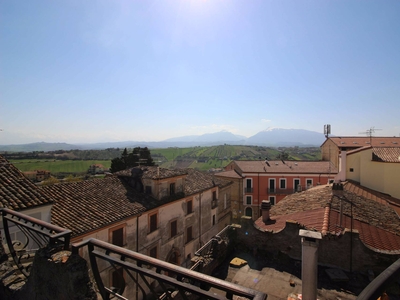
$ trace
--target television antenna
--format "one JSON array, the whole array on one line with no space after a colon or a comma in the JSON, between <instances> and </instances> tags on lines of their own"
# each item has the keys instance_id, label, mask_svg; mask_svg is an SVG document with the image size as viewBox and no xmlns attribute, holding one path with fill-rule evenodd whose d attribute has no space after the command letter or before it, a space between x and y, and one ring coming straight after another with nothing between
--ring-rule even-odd
<instances>
[{"instance_id":1,"label":"television antenna","mask_svg":"<svg viewBox=\"0 0 400 300\"><path fill-rule=\"evenodd\" d=\"M360 132L359 134L366 134L368 137L369 135L370 141L371 144L373 133L374 135L375 131L381 130L383 129L376 129L374 126L364 132Z\"/></svg>"}]
</instances>

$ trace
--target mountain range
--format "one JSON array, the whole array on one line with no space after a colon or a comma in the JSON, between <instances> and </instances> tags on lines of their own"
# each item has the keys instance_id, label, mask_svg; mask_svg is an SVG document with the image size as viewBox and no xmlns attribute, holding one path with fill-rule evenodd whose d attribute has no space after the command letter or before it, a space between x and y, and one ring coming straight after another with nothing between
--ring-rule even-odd
<instances>
[{"instance_id":1,"label":"mountain range","mask_svg":"<svg viewBox=\"0 0 400 300\"><path fill-rule=\"evenodd\" d=\"M211 146L224 144L237 145L250 145L274 147L290 147L294 146L305 147L318 147L324 142L325 138L323 134L318 132L300 129L269 128L250 137L240 136L227 131L223 131L199 135L184 136L167 139L163 141L154 142L132 141L83 144L53 143L42 142L16 145L0 145L0 151L26 152L39 151L72 150L72 149L91 150L113 148L131 148L139 146L141 147L156 148L181 147L206 146Z\"/></svg>"}]
</instances>

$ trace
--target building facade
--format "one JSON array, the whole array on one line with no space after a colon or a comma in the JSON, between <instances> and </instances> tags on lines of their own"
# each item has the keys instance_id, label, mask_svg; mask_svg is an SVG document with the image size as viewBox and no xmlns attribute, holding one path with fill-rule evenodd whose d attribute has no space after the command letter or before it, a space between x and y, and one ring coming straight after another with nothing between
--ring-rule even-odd
<instances>
[{"instance_id":1,"label":"building facade","mask_svg":"<svg viewBox=\"0 0 400 300\"><path fill-rule=\"evenodd\" d=\"M233 161L225 168L226 172L217 173L216 176L220 176L227 179L229 178L236 183L232 188L234 191L238 190L238 210L232 213L238 219L244 216L249 216L254 220L258 219L261 215L260 209L262 200L269 200L272 205L276 204L286 196L294 193L303 191L314 186L327 184L334 179L337 173L337 169L328 161L290 161L277 160L273 161ZM235 173L230 172L235 170Z\"/></svg>"},{"instance_id":2,"label":"building facade","mask_svg":"<svg viewBox=\"0 0 400 300\"><path fill-rule=\"evenodd\" d=\"M230 204L231 182L191 169L183 169L171 170L155 167L138 167L116 173L103 179L59 184L42 188L57 200L53 210L52 222L59 226L71 229L73 233L72 241L77 242L90 238L95 238L156 258L181 266L189 267L196 251L215 235L226 225L231 223ZM103 280L110 282L110 286L118 287L121 277L128 283L124 295L130 299L135 297L136 285L126 274L119 274L119 270L105 264L101 266ZM87 253L82 252L82 256L87 258Z\"/></svg>"}]
</instances>

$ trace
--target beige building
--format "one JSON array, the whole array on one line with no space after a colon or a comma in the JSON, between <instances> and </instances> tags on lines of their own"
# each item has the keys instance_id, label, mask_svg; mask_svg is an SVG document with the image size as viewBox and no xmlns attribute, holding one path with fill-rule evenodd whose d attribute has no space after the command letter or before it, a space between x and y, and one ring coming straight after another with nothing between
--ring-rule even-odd
<instances>
[{"instance_id":1,"label":"beige building","mask_svg":"<svg viewBox=\"0 0 400 300\"><path fill-rule=\"evenodd\" d=\"M381 146L390 147L395 147L400 145L400 137L347 137L328 137L325 141L321 146L321 152L322 160L327 161L331 161L336 168L340 168L339 156L342 151L351 151L366 146L383 147Z\"/></svg>"},{"instance_id":2,"label":"beige building","mask_svg":"<svg viewBox=\"0 0 400 300\"><path fill-rule=\"evenodd\" d=\"M400 144L396 147L378 146L366 146L346 153L346 178L360 183L361 185L388 195L400 199L400 186L399 182L400 170Z\"/></svg>"},{"instance_id":3,"label":"beige building","mask_svg":"<svg viewBox=\"0 0 400 300\"><path fill-rule=\"evenodd\" d=\"M72 230L72 242L77 242L90 238L94 238L185 267L191 266L191 259L196 251L221 230L226 225L231 223L230 203L231 199L231 182L191 169L170 170L156 167L138 167L119 172L103 179L99 179L59 184L42 188L47 194L52 196L56 201L52 214L52 223ZM110 282L110 286L118 287L122 277L118 270L104 263L101 267L103 280ZM126 274L122 274L128 285L123 295L130 299L134 298L136 286ZM88 253L80 253L86 258Z\"/></svg>"}]
</instances>

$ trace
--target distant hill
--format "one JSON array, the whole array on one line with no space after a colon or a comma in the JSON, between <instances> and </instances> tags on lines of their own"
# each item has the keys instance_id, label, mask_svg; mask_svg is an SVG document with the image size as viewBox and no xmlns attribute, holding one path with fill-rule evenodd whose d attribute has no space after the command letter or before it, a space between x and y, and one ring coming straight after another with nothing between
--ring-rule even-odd
<instances>
[{"instance_id":1,"label":"distant hill","mask_svg":"<svg viewBox=\"0 0 400 300\"><path fill-rule=\"evenodd\" d=\"M280 146L284 147L299 146L319 146L325 141L325 137L323 133L319 133L317 132L300 129L292 129L272 128L260 132L250 137L246 141L246 145L252 145L273 146L277 147Z\"/></svg>"},{"instance_id":2,"label":"distant hill","mask_svg":"<svg viewBox=\"0 0 400 300\"><path fill-rule=\"evenodd\" d=\"M232 145L250 145L259 146L282 147L290 147L294 146L305 147L318 147L325 141L325 136L321 133L300 129L288 129L275 128L262 131L248 138L225 131L200 135L195 135L172 138L158 142L129 141L83 144L49 143L44 142L18 145L0 145L0 151L17 152L48 151L65 150L79 149L80 150L98 150L110 148L131 148L139 146L141 147L158 148L178 147L209 146L221 145L225 144Z\"/></svg>"}]
</instances>

